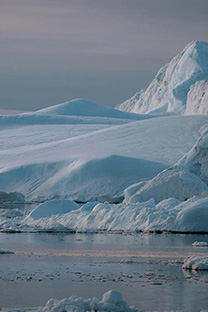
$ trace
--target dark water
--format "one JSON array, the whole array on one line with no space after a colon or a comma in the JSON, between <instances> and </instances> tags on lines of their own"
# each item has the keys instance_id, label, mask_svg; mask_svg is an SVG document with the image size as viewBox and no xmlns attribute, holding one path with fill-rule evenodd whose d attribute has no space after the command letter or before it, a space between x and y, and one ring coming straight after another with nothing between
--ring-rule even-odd
<instances>
[{"instance_id":1,"label":"dark water","mask_svg":"<svg viewBox=\"0 0 208 312\"><path fill-rule=\"evenodd\" d=\"M133 235L111 234L40 234L36 233L24 234L10 234L0 233L0 249L9 249L14 251L15 255L0 255L0 307L16 308L38 306L44 305L49 298L56 298L60 299L74 295L85 297L96 297L101 299L104 292L110 289L120 290L128 304L133 305L139 310L152 310L162 311L181 310L193 312L208 309L208 272L188 272L182 270L182 264L185 258L192 255L208 255L208 248L200 248L190 246L195 241L208 241L208 235L155 235L137 234Z\"/></svg>"}]
</instances>

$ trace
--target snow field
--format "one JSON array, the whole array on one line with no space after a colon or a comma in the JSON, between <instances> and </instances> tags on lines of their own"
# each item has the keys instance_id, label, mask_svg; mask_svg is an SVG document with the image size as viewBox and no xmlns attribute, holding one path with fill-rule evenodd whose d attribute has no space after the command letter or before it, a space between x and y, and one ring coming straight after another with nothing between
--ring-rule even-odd
<instances>
[{"instance_id":1,"label":"snow field","mask_svg":"<svg viewBox=\"0 0 208 312\"><path fill-rule=\"evenodd\" d=\"M111 126L105 129L97 129L97 125L88 127L77 124L73 127L69 125L59 125L55 127L48 125L25 126L2 130L0 139L2 146L0 154L0 189L5 192L17 191L23 193L27 200L35 199L44 200L59 196L67 196L75 200L85 201L99 199L113 201L117 201L123 194L124 189L134 183L150 179L164 169L178 161L192 147L202 130L206 127L208 120L207 116L201 116L185 117L179 117L157 118L133 122L123 125Z\"/></svg>"}]
</instances>

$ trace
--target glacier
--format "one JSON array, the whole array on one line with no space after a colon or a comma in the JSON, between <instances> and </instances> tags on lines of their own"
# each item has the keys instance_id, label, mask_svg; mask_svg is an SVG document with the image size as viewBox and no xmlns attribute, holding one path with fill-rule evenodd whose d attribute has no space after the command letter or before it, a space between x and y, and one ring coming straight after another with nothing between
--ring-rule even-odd
<instances>
[{"instance_id":1,"label":"glacier","mask_svg":"<svg viewBox=\"0 0 208 312\"><path fill-rule=\"evenodd\" d=\"M98 104L82 99L77 99L33 112L14 115L0 116L0 198L2 207L0 213L0 231L62 231L87 231L162 231L190 233L208 233L208 123L207 106L208 43L193 41L167 65L161 69L146 91L142 91L116 109ZM9 210L8 203L13 204L20 202L36 203L36 207L31 211L21 211L17 206Z\"/></svg>"}]
</instances>

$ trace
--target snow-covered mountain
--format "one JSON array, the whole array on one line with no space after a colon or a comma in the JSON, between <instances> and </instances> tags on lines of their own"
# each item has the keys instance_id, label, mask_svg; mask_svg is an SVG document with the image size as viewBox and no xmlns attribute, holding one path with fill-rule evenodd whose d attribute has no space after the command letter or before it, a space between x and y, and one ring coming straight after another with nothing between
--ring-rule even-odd
<instances>
[{"instance_id":1,"label":"snow-covered mountain","mask_svg":"<svg viewBox=\"0 0 208 312\"><path fill-rule=\"evenodd\" d=\"M146 90L142 90L131 98L123 103L116 106L116 108L123 111L144 114L166 113L192 115L195 114L208 114L208 101L207 103L208 93L208 42L194 41L187 45L183 51L173 58L171 62L160 69L154 79Z\"/></svg>"},{"instance_id":2,"label":"snow-covered mountain","mask_svg":"<svg viewBox=\"0 0 208 312\"><path fill-rule=\"evenodd\" d=\"M136 95L129 103L128 109L133 111L140 101L139 111L146 114L134 114L99 105L83 99L75 100L43 109L36 112L17 115L0 116L0 199L2 203L20 201L46 201L29 214L9 209L0 211L0 231L34 229L62 231L78 230L83 231L102 229L135 231L144 230L160 230L180 232L208 232L208 117L207 100L208 96L207 61L208 44L196 41L192 43L166 66L160 72L147 90ZM77 206L72 200L80 202ZM183 116L188 113L193 116Z\"/></svg>"}]
</instances>

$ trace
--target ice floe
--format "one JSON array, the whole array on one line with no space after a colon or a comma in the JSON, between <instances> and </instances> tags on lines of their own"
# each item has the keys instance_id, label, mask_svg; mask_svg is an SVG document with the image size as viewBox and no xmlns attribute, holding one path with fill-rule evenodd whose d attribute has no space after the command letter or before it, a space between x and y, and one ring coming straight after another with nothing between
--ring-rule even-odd
<instances>
[{"instance_id":1,"label":"ice floe","mask_svg":"<svg viewBox=\"0 0 208 312\"><path fill-rule=\"evenodd\" d=\"M89 311L106 312L134 312L138 311L134 308L129 306L123 299L121 293L115 290L110 290L104 294L102 299L100 302L97 298L87 299L80 297L71 296L71 297L60 300L52 299L49 300L44 307L33 308L23 309L2 309L2 312L11 312L17 311L22 312L26 311L41 312L59 312L63 311L74 312L85 312Z\"/></svg>"},{"instance_id":2,"label":"ice floe","mask_svg":"<svg viewBox=\"0 0 208 312\"><path fill-rule=\"evenodd\" d=\"M192 243L192 246L197 247L208 247L208 242L203 241L197 242L199 241L194 241L196 242Z\"/></svg>"},{"instance_id":3,"label":"ice floe","mask_svg":"<svg viewBox=\"0 0 208 312\"><path fill-rule=\"evenodd\" d=\"M183 269L188 270L208 270L208 256L200 257L202 256L193 256L191 257L185 261L183 265Z\"/></svg>"}]
</instances>

